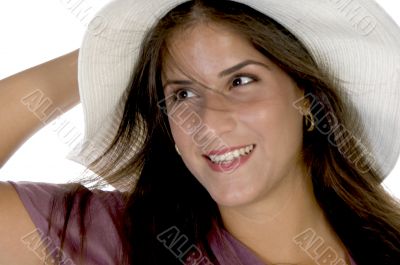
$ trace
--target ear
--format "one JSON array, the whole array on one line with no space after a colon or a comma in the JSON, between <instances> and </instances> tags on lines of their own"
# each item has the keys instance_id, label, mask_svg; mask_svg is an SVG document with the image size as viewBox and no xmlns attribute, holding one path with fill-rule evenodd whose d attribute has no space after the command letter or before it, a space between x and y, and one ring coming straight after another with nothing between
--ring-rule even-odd
<instances>
[{"instance_id":1,"label":"ear","mask_svg":"<svg viewBox=\"0 0 400 265\"><path fill-rule=\"evenodd\" d=\"M296 89L298 89L297 94L298 94L298 98L293 104L294 107L299 110L300 113L304 116L310 113L311 104L310 99L306 96L306 92L307 90L304 86L300 86L300 85L296 83L295 86Z\"/></svg>"}]
</instances>

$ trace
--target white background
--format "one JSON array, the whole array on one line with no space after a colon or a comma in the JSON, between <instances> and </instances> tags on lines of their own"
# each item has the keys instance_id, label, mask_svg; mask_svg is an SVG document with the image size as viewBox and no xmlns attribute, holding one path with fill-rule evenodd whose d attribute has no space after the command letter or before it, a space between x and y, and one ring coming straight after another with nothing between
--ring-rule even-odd
<instances>
[{"instance_id":1,"label":"white background","mask_svg":"<svg viewBox=\"0 0 400 265\"><path fill-rule=\"evenodd\" d=\"M108 2L107 0L44 0L39 1L25 0L2 0L0 4L0 79L59 56L75 49L79 48L84 32L88 22L98 9ZM83 167L65 158L66 154L70 151L76 142L69 142L62 133L58 133L55 126L48 125L28 140L0 170L0 180L29 181L60 183L66 182L78 176L83 172ZM83 120L81 106L79 105L61 117L68 127L78 135L83 133ZM391 193L400 199L400 161L396 167L386 179L383 184ZM400 5L398 0L377 0L400 25Z\"/></svg>"}]
</instances>

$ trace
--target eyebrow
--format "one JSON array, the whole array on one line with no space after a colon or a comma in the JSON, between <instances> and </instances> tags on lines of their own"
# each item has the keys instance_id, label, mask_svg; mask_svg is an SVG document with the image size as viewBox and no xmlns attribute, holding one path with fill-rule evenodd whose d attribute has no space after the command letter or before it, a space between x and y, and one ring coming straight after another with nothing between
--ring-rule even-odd
<instances>
[{"instance_id":1,"label":"eyebrow","mask_svg":"<svg viewBox=\"0 0 400 265\"><path fill-rule=\"evenodd\" d=\"M237 71L246 66L252 64L254 64L262 66L270 70L270 67L267 65L263 63L252 60L246 60L225 70L218 74L219 77L223 77Z\"/></svg>"},{"instance_id":2,"label":"eyebrow","mask_svg":"<svg viewBox=\"0 0 400 265\"><path fill-rule=\"evenodd\" d=\"M271 70L269 66L267 64L252 60L246 60L233 66L229 68L224 70L218 74L218 77L223 77L233 73L248 65L253 64L262 66L268 69L269 70ZM193 82L189 80L167 80L163 86L164 90L166 86L171 84L184 85L188 85L193 84Z\"/></svg>"}]
</instances>

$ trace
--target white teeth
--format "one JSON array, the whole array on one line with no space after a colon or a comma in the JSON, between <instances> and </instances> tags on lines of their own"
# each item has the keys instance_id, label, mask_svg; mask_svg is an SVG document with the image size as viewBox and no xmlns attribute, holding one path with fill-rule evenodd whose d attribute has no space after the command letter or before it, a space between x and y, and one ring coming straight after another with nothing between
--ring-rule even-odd
<instances>
[{"instance_id":1,"label":"white teeth","mask_svg":"<svg viewBox=\"0 0 400 265\"><path fill-rule=\"evenodd\" d=\"M255 146L253 145L249 145L249 146L239 149L220 155L210 155L209 157L212 162L217 163L228 163L239 157L244 155L248 155L253 150Z\"/></svg>"}]
</instances>

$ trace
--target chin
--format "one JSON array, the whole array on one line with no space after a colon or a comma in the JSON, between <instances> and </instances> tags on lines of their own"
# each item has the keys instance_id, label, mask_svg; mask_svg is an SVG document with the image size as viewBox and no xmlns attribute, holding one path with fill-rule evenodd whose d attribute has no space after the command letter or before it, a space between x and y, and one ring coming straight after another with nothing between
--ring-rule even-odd
<instances>
[{"instance_id":1,"label":"chin","mask_svg":"<svg viewBox=\"0 0 400 265\"><path fill-rule=\"evenodd\" d=\"M219 206L226 207L236 207L243 206L252 202L257 198L256 194L250 192L236 191L213 191L209 193L213 199Z\"/></svg>"}]
</instances>

